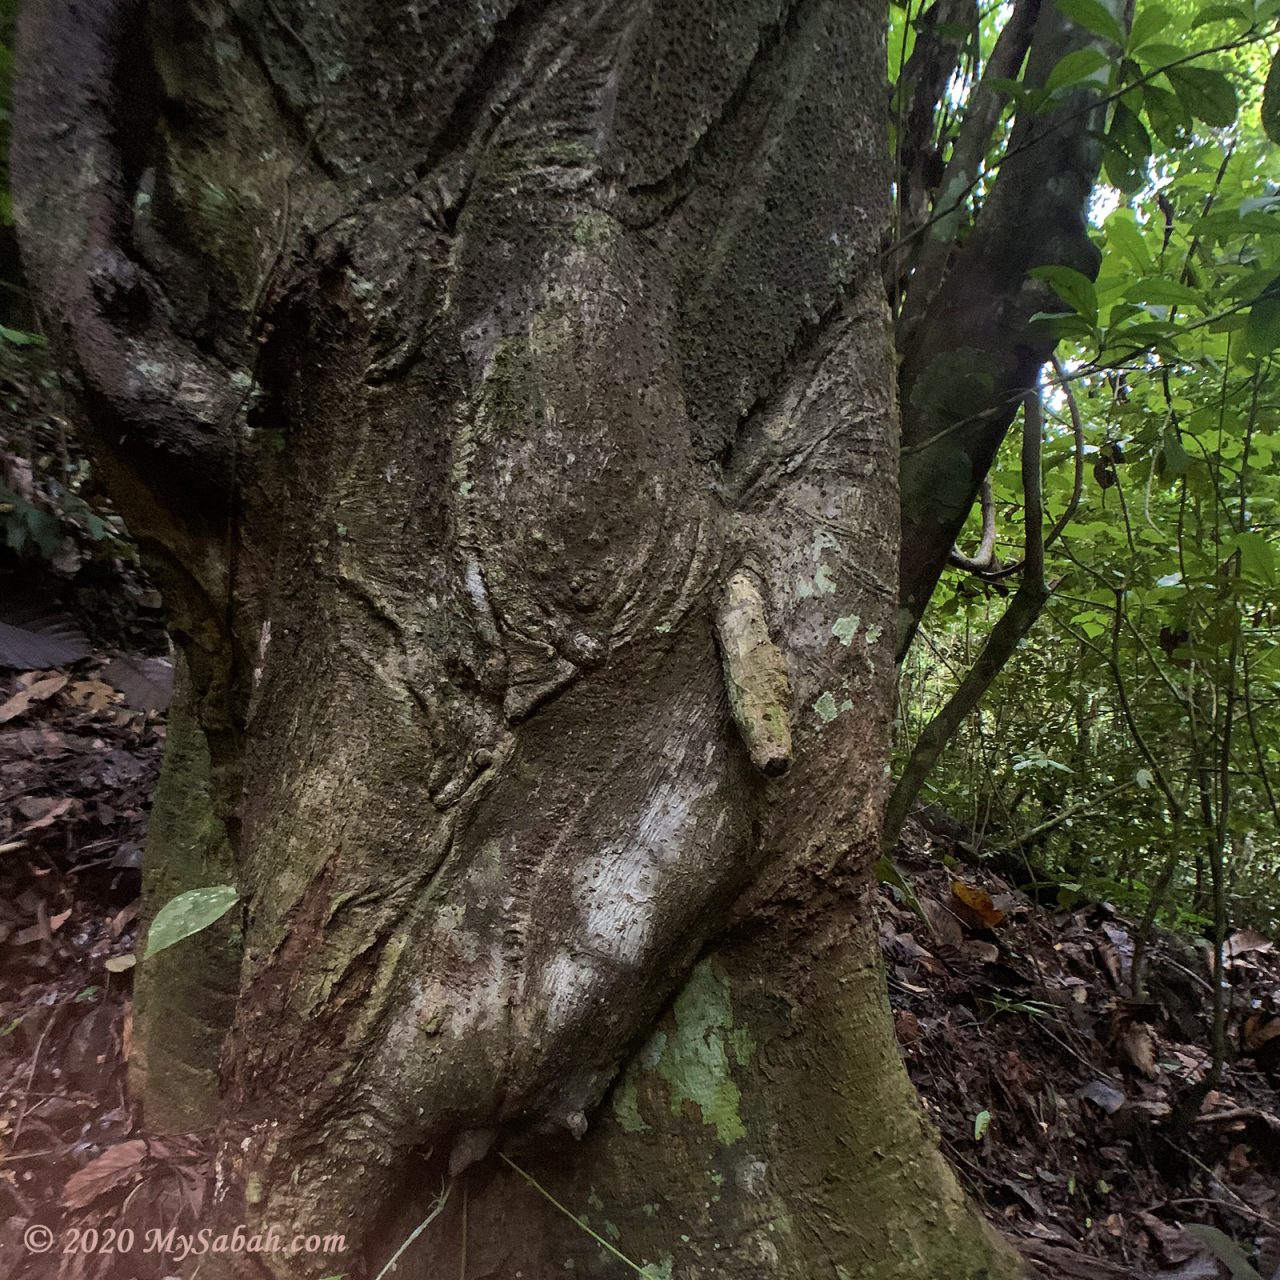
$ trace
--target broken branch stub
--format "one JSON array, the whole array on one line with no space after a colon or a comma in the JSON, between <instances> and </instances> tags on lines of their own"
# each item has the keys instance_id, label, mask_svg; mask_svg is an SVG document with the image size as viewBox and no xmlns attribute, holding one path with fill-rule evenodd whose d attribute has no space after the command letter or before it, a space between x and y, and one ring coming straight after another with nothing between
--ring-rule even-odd
<instances>
[{"instance_id":1,"label":"broken branch stub","mask_svg":"<svg viewBox=\"0 0 1280 1280\"><path fill-rule=\"evenodd\" d=\"M769 636L762 596L754 578L740 571L730 579L717 619L717 629L732 716L755 767L767 776L776 777L786 772L792 763L792 743L789 719L790 685L784 657Z\"/></svg>"}]
</instances>

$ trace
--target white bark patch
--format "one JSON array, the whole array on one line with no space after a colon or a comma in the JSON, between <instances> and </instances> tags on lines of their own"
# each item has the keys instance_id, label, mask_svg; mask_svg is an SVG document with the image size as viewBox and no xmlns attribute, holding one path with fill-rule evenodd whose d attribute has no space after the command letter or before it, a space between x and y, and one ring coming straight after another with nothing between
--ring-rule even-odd
<instances>
[{"instance_id":1,"label":"white bark patch","mask_svg":"<svg viewBox=\"0 0 1280 1280\"><path fill-rule=\"evenodd\" d=\"M465 574L466 589L476 608L486 614L489 612L489 598L478 562L473 558L467 562Z\"/></svg>"},{"instance_id":2,"label":"white bark patch","mask_svg":"<svg viewBox=\"0 0 1280 1280\"><path fill-rule=\"evenodd\" d=\"M834 595L837 589L837 583L830 566L822 558L827 551L840 551L840 544L832 536L823 530L819 530L814 534L811 551L816 567L812 580L802 577L796 585L796 599L808 599L823 595Z\"/></svg>"},{"instance_id":3,"label":"white bark patch","mask_svg":"<svg viewBox=\"0 0 1280 1280\"><path fill-rule=\"evenodd\" d=\"M768 1170L767 1163L758 1159L746 1159L735 1171L735 1180L742 1189L749 1194L755 1196L761 1195L765 1187L765 1181Z\"/></svg>"},{"instance_id":4,"label":"white bark patch","mask_svg":"<svg viewBox=\"0 0 1280 1280\"><path fill-rule=\"evenodd\" d=\"M559 951L546 969L542 981L549 1028L554 1032L587 1008L603 973L640 965L651 943L660 894L693 831L696 804L703 794L665 781L654 787L632 830L582 862L575 876L574 901L584 928L580 937Z\"/></svg>"},{"instance_id":5,"label":"white bark patch","mask_svg":"<svg viewBox=\"0 0 1280 1280\"><path fill-rule=\"evenodd\" d=\"M260 633L257 656L257 662L253 669L252 678L252 683L255 688L260 681L265 667L265 661L271 638L271 622L268 618L263 624Z\"/></svg>"}]
</instances>

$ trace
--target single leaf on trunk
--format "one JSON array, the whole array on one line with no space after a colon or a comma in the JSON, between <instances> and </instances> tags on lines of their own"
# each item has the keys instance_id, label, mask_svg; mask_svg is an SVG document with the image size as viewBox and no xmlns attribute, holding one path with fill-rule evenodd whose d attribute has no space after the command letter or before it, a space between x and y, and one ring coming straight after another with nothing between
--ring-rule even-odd
<instances>
[{"instance_id":1,"label":"single leaf on trunk","mask_svg":"<svg viewBox=\"0 0 1280 1280\"><path fill-rule=\"evenodd\" d=\"M149 957L208 927L224 915L239 898L234 886L219 885L187 891L173 898L158 911L149 932L144 958Z\"/></svg>"}]
</instances>

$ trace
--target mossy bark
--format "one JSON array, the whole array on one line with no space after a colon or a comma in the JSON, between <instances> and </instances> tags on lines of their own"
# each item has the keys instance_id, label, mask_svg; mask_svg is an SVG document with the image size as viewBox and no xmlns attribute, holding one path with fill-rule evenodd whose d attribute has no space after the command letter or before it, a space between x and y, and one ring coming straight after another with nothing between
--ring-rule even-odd
<instances>
[{"instance_id":1,"label":"mossy bark","mask_svg":"<svg viewBox=\"0 0 1280 1280\"><path fill-rule=\"evenodd\" d=\"M1008 1275L1007 1263L934 1151L895 1055L866 896L885 788L897 581L897 417L878 249L886 215L882 6L828 0L404 4L104 0L85 23L76 0L39 0L29 9L15 166L20 228L53 328L84 384L91 437L163 583L176 637L189 661L195 729L179 721L151 856L191 860L148 876L186 884L217 813L234 859L244 953L217 1101L215 1220L346 1235L345 1275L371 1274L423 1186L454 1178L512 1276L623 1267L504 1170L520 1160L586 1203L662 1275L918 1277ZM148 1097L165 1060L202 1070L161 1012L183 981L158 966L145 1005ZM201 1279L333 1275L331 1257L216 1255L200 1259ZM445 1227L423 1240L431 1275L457 1264ZM177 1089L170 1109L183 1116L199 1093ZM137 111L124 137L112 112Z\"/></svg>"},{"instance_id":2,"label":"mossy bark","mask_svg":"<svg viewBox=\"0 0 1280 1280\"><path fill-rule=\"evenodd\" d=\"M217 1066L222 1044L232 1019L239 982L240 942L237 918L233 914L186 941L145 960L136 970L133 1037L128 1065L131 1091L142 1107L145 1125L153 1131L174 1133L213 1128L217 1113ZM151 921L160 907L183 891L219 884L235 884L236 876L225 824L213 811L210 790L210 758L207 740L195 717L185 660L177 658L174 697L168 715L166 752L161 778L154 797L144 858L142 916ZM145 932L139 943L140 955L146 950Z\"/></svg>"},{"instance_id":3,"label":"mossy bark","mask_svg":"<svg viewBox=\"0 0 1280 1280\"><path fill-rule=\"evenodd\" d=\"M579 1143L560 1135L510 1148L510 1161L474 1167L452 1184L443 1213L397 1263L403 1280L431 1280L442 1275L616 1279L635 1274L618 1252L654 1280L754 1280L762 1275L787 1280L1013 1280L1024 1275L1022 1264L973 1212L944 1162L899 1060L875 942L870 892L850 887L848 902L818 937L801 937L784 927L726 943L704 956L613 1087L589 1133ZM416 1220L407 1212L387 1234L388 1250L406 1237Z\"/></svg>"}]
</instances>

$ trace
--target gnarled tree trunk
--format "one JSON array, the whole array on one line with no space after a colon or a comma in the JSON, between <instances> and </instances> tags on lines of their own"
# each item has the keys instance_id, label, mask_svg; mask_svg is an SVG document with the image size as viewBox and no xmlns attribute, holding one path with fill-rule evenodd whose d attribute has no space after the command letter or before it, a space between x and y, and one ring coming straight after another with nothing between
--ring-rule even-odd
<instances>
[{"instance_id":1,"label":"gnarled tree trunk","mask_svg":"<svg viewBox=\"0 0 1280 1280\"><path fill-rule=\"evenodd\" d=\"M878 257L887 191L882 8L843 0L554 0L547 2L36 0L27 10L15 180L27 263L82 388L96 454L160 581L191 677L151 855L193 845L211 814L224 826L242 900L243 958L216 1106L217 1219L346 1234L345 1258L205 1257L200 1276L370 1274L410 1227L424 1188L450 1187L448 1206L411 1254L421 1275L624 1275L625 1265L545 1200L495 1153L507 1155L653 1276L948 1278L1015 1275L1015 1263L967 1207L922 1121L897 1055L876 957L868 888L883 797L896 618L898 528L895 377ZM171 1009L208 941L176 948L147 981L145 1108L156 1124L186 1123L210 1107L208 1046L221 1006L202 1002L198 1032L177 1043Z\"/></svg>"}]
</instances>

